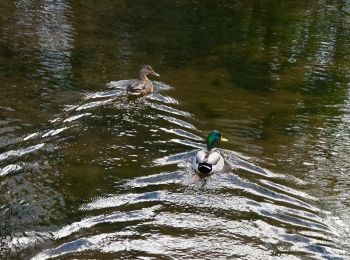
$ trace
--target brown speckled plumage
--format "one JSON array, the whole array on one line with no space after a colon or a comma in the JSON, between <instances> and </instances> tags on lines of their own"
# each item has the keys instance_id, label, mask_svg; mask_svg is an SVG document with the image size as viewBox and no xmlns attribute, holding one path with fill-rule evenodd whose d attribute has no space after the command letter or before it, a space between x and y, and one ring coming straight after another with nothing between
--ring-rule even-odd
<instances>
[{"instance_id":1,"label":"brown speckled plumage","mask_svg":"<svg viewBox=\"0 0 350 260\"><path fill-rule=\"evenodd\" d=\"M150 75L159 76L152 68L152 67L148 65L145 65L141 67L139 74L139 78L140 79L132 81L129 86L128 84L127 91L127 93L131 95L144 95L148 94L153 93L153 85L151 81L149 80L147 76Z\"/></svg>"}]
</instances>

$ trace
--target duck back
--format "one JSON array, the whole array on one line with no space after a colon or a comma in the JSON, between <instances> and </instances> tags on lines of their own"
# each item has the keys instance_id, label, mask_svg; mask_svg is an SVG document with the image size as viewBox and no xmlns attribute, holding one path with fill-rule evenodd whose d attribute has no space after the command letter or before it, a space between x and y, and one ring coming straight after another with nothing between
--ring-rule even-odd
<instances>
[{"instance_id":1,"label":"duck back","mask_svg":"<svg viewBox=\"0 0 350 260\"><path fill-rule=\"evenodd\" d=\"M153 91L153 86L151 81L147 80L144 81L136 80L134 81L133 81L127 86L127 90L128 94L134 95L138 95L152 93Z\"/></svg>"}]
</instances>

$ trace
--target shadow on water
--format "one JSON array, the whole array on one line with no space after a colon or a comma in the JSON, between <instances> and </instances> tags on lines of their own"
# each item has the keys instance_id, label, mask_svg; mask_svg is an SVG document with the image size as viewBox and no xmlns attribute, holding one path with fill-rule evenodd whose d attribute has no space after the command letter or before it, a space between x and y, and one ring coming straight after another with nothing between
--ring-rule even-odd
<instances>
[{"instance_id":1,"label":"shadow on water","mask_svg":"<svg viewBox=\"0 0 350 260\"><path fill-rule=\"evenodd\" d=\"M51 127L22 137L8 147L8 151L0 154L0 168L1 188L16 186L12 194L3 198L2 214L4 233L1 240L3 251L25 256L25 252L37 252L35 259L62 257L109 257L134 257L138 256L212 259L214 257L254 257L289 256L335 258L344 254L337 243L340 231L333 225L327 214L315 206L316 199L301 191L288 187L290 183L305 185L301 180L275 173L255 165L242 155L227 149L221 149L226 161L225 170L203 179L191 171L190 162L196 150L204 147L202 133L194 126L195 120L191 114L178 108L178 101L164 94L171 87L155 81L156 92L151 95L135 99L126 96L124 90L127 81L118 81L109 85L110 90L85 94L80 104L69 106L51 122ZM82 201L69 205L64 194L77 192L77 182L84 182L97 191L82 191ZM101 192L91 183L106 178L113 184ZM70 176L71 168L80 163L86 166L86 172L79 176ZM93 167L96 176L87 176L88 167ZM104 176L98 169L109 170L110 176ZM72 209L73 215L63 215L63 210ZM93 157L84 151L94 149ZM64 174L66 184L59 181ZM26 201L15 201L25 196ZM145 138L134 138L141 135ZM64 159L64 165L59 164ZM63 187L57 187L59 182Z\"/></svg>"}]
</instances>

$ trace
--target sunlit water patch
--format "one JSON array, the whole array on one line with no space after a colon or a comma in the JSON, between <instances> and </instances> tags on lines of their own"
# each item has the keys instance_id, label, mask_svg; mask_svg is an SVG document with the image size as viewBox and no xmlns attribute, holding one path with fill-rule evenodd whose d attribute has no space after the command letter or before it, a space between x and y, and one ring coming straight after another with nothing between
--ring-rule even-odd
<instances>
[{"instance_id":1,"label":"sunlit water patch","mask_svg":"<svg viewBox=\"0 0 350 260\"><path fill-rule=\"evenodd\" d=\"M112 195L96 198L91 202L81 206L80 210L88 215L83 219L66 226L59 230L54 232L52 238L58 242L57 246L39 253L35 259L48 258L62 256L86 256L92 252L98 255L102 253L111 254L122 253L130 256L130 254L174 257L187 256L197 257L198 241L211 246L201 248L203 252L216 252L217 256L232 257L232 246L237 249L246 248L245 257L263 256L272 257L268 251L272 250L280 254L294 252L295 256L334 258L341 252L334 243L332 238L335 234L330 224L319 216L319 211L310 205L306 208L301 207L291 199L285 198L287 205L271 197L263 200L249 196L249 191L245 188L246 195L240 191L244 186L230 173L219 175L205 181L188 172L181 171L167 172L145 177L140 177L123 184L119 195ZM262 250L247 251L252 244ZM288 203L294 205L297 209L292 209ZM204 239L210 234L210 240ZM210 259L203 255L202 259ZM252 188L256 192L260 189ZM150 189L154 191L144 191Z\"/></svg>"},{"instance_id":2,"label":"sunlit water patch","mask_svg":"<svg viewBox=\"0 0 350 260\"><path fill-rule=\"evenodd\" d=\"M204 148L205 134L195 127L196 119L192 114L179 108L180 102L166 95L167 86L162 87L162 83L156 83L156 94L137 98L130 98L126 95L125 86L128 81L114 82L114 87L102 92L86 93L79 104L69 105L49 123L47 128L24 136L14 149L0 154L2 187L13 185L14 180L22 182L23 188L17 183L17 194L11 197L20 201L14 201L7 197L2 199L10 206L3 209L3 219L10 218L4 226L7 230L2 240L6 252L26 252L36 248L37 255L33 259L44 259L58 257L84 257L92 253L96 258L103 255L126 256L148 255L154 257L200 257L207 260L206 253L211 252L210 259L215 255L226 258L243 256L250 258L257 256L271 257L275 254L325 258L341 256L344 252L337 246L338 232L325 213L314 205L317 199L288 185L293 182L301 186L305 183L297 178L274 173L252 163L246 155L225 149L220 149L226 160L226 165L223 171L204 179L193 173L190 164L196 150ZM60 192L74 193L69 187L82 177L94 190L81 199L87 203L80 203L74 209L74 218L59 212L68 207ZM70 169L78 164L93 175L91 181L97 180L102 186L104 178L112 180L111 187L104 190L94 186L83 171L79 177L71 176ZM67 183L60 187L45 188L46 183L42 178L50 171L56 172L48 180L61 183L61 176L65 174ZM41 206L30 210L28 191L36 195L35 199ZM15 209L21 217L17 219L11 217ZM242 255L233 253L232 248L236 248ZM60 158L65 158L65 165L60 165ZM23 225L18 225L20 219L25 219ZM198 245L203 245L202 251L198 252ZM36 227L35 223L41 223L42 228ZM92 158L90 148L95 150ZM30 174L36 174L38 178L33 178ZM10 178L14 174L18 177Z\"/></svg>"},{"instance_id":3,"label":"sunlit water patch","mask_svg":"<svg viewBox=\"0 0 350 260\"><path fill-rule=\"evenodd\" d=\"M66 207L61 195L54 195L62 189L58 188L62 175L55 168L60 165L59 161L64 155L65 145L85 146L84 140L74 141L84 131L88 136L90 129L100 128L99 134L118 138L112 142L94 144L96 155L90 162L96 166L106 168L125 167L126 162L138 165L142 162L142 167L147 168L148 156L142 155L139 151L152 155L155 151L153 145L147 142L158 143L163 132L169 135L202 140L196 133L191 133L184 129L171 129L171 122L180 125L184 122L176 117L182 114L189 114L174 108L178 113L169 112L163 117L151 107L157 102L159 106L167 104L178 104L177 100L157 93L155 98L143 97L129 101L124 89L118 91L114 89L98 93L86 94L79 105L71 105L49 123L41 130L24 136L12 145L12 149L0 154L0 174L2 191L8 190L8 196L2 196L3 207L1 212L2 226L2 253L21 251L42 241L41 237L51 237L49 233L42 233L41 230L50 230L56 226L56 222L68 216L58 214ZM144 133L150 133L150 138L145 138L144 144L131 141L134 137ZM79 155L73 154L70 158L78 160L85 155L83 149ZM160 150L161 154L167 152L166 145L164 141L164 149ZM34 196L38 205L30 204ZM44 186L48 183L55 183L52 188ZM196 130L193 125L187 122L187 127ZM33 228L41 222L42 228ZM111 156L117 150L117 156ZM102 127L107 123L107 128ZM121 150L124 154L118 154ZM49 178L44 176L51 174ZM161 125L161 121L166 123Z\"/></svg>"}]
</instances>

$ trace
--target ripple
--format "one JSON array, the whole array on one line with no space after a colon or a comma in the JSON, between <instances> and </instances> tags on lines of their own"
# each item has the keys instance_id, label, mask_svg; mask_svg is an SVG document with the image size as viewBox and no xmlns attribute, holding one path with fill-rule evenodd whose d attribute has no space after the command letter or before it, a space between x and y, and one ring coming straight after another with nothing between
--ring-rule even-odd
<instances>
[{"instance_id":1,"label":"ripple","mask_svg":"<svg viewBox=\"0 0 350 260\"><path fill-rule=\"evenodd\" d=\"M171 128L170 129L161 127L160 129L164 131L164 132L171 133L175 134L181 137L184 137L190 139L199 141L203 141L203 138L200 137L196 135L181 129L177 129Z\"/></svg>"},{"instance_id":2,"label":"ripple","mask_svg":"<svg viewBox=\"0 0 350 260\"><path fill-rule=\"evenodd\" d=\"M87 210L91 210L120 207L126 205L138 204L148 202L169 202L183 206L213 208L230 211L240 211L253 212L291 225L300 226L304 223L304 227L311 227L319 231L325 231L333 233L332 229L323 223L323 220L313 212L319 212L319 210L305 203L287 196L273 195L263 195L267 192L261 192L261 188L253 185L248 189L249 185L236 182L235 184L231 183L221 183L220 188L213 185L206 185L206 188L217 190L225 188L236 189L244 188L246 192L255 195L257 194L268 199L267 201L281 202L288 203L289 207L276 204L255 202L255 200L241 197L223 197L220 195L211 194L210 196L206 194L184 194L172 193L168 191L157 191L138 194L137 193L124 195L120 195L109 197L96 199L91 203L85 205L80 209ZM185 184L187 182L183 174L175 172L160 175L156 175L137 179L127 184L129 187L145 187L149 185L159 185L179 183ZM291 204L297 209L290 209Z\"/></svg>"},{"instance_id":3,"label":"ripple","mask_svg":"<svg viewBox=\"0 0 350 260\"><path fill-rule=\"evenodd\" d=\"M187 140L178 139L174 138L176 139L171 139L170 142L172 142L184 145L185 146L197 148L202 148L202 149L206 147L206 145L201 143L194 142Z\"/></svg>"},{"instance_id":4,"label":"ripple","mask_svg":"<svg viewBox=\"0 0 350 260\"><path fill-rule=\"evenodd\" d=\"M270 188L276 189L279 192L285 193L290 195L310 200L316 201L318 199L305 193L279 184L273 182L268 180L260 180L260 182L266 185Z\"/></svg>"},{"instance_id":5,"label":"ripple","mask_svg":"<svg viewBox=\"0 0 350 260\"><path fill-rule=\"evenodd\" d=\"M174 164L178 164L184 162L188 162L189 164L192 160L193 156L194 156L196 151L192 151L190 152L186 152L174 154L162 157L163 158L154 159L153 162L154 163L157 165L163 165Z\"/></svg>"},{"instance_id":6,"label":"ripple","mask_svg":"<svg viewBox=\"0 0 350 260\"><path fill-rule=\"evenodd\" d=\"M11 150L7 152L0 154L0 161L3 161L11 158L11 159L15 157L16 158L32 153L40 149L45 145L44 143L40 143L40 144L35 145L24 148L23 148L16 150Z\"/></svg>"},{"instance_id":7,"label":"ripple","mask_svg":"<svg viewBox=\"0 0 350 260\"><path fill-rule=\"evenodd\" d=\"M53 233L53 238L57 239L65 237L77 232L83 229L89 228L99 224L106 223L124 222L129 221L142 220L146 220L151 218L155 216L155 212L161 208L160 206L155 206L150 208L145 208L141 210L130 211L126 212L116 212L112 214L106 214L98 216L91 217L81 220L83 221L76 222L63 228L58 231Z\"/></svg>"},{"instance_id":8,"label":"ripple","mask_svg":"<svg viewBox=\"0 0 350 260\"><path fill-rule=\"evenodd\" d=\"M100 98L117 97L122 95L121 91L119 90L115 90L111 91L105 91L93 93L86 94L85 93L84 100L96 99Z\"/></svg>"},{"instance_id":9,"label":"ripple","mask_svg":"<svg viewBox=\"0 0 350 260\"><path fill-rule=\"evenodd\" d=\"M27 232L16 234L12 234L12 236L3 238L1 242L4 244L6 244L9 249L13 252L14 252L28 248L44 242L52 238L52 235L48 232L43 232L25 231Z\"/></svg>"},{"instance_id":10,"label":"ripple","mask_svg":"<svg viewBox=\"0 0 350 260\"><path fill-rule=\"evenodd\" d=\"M81 2L65 1L2 1L1 55L0 68L3 104L0 108L0 179L0 258L33 258L83 259L341 259L350 254L337 249L349 247L349 124L348 83L349 1L319 1L315 3L280 4L270 5L265 2L239 4L228 1L204 5L195 1L159 1L155 7L143 2L121 4L116 1ZM164 70L164 80L175 83L176 91L166 92L171 86L153 80L154 94L130 99L124 89L131 80L111 81L96 92L83 90L96 88L109 77L132 71L138 60L150 58L157 51L158 56L150 59ZM217 128L230 136L231 141L219 149L226 161L225 169L209 177L200 177L191 170L191 161L197 149L205 148L204 129ZM140 39L147 38L146 27L138 28L146 20L150 33L170 29L166 22L172 20L171 32L141 43ZM164 12L164 17L157 11L171 5L176 12ZM212 39L197 46L198 39L205 36ZM186 103L167 95L176 92ZM215 47L207 56L206 47ZM71 104L79 93L82 99ZM182 42L183 48L170 48ZM180 42L173 41L178 36L183 36ZM204 35L204 31L211 31L214 35ZM8 114L22 120L9 119ZM165 22L152 26L159 19ZM145 51L152 44L154 49Z\"/></svg>"},{"instance_id":11,"label":"ripple","mask_svg":"<svg viewBox=\"0 0 350 260\"><path fill-rule=\"evenodd\" d=\"M14 130L20 129L20 127L13 126L11 127L4 127L0 128L0 135L5 134L12 132L16 131Z\"/></svg>"},{"instance_id":12,"label":"ripple","mask_svg":"<svg viewBox=\"0 0 350 260\"><path fill-rule=\"evenodd\" d=\"M46 138L45 137L53 136L57 135L66 130L70 128L68 127L62 127L62 128L51 130L42 135L42 137Z\"/></svg>"},{"instance_id":13,"label":"ripple","mask_svg":"<svg viewBox=\"0 0 350 260\"><path fill-rule=\"evenodd\" d=\"M192 194L186 193L174 193L164 190L137 194L138 193L100 198L91 203L84 205L81 209L90 211L100 209L120 207L124 205L135 205L139 204L143 205L147 202L157 202L163 205L174 205L174 210L179 211L186 210L194 213L176 213L164 212L164 210L156 215L154 225L161 228L163 226L172 227L183 230L182 233L185 234L184 230L194 230L198 235L201 231L212 234L223 232L228 236L231 232L236 235L239 230L245 235L250 237L255 233L253 237L259 237L274 241L277 245L280 240L288 241L293 247L296 244L292 242L299 241L298 250L322 256L325 252L330 253L328 246L314 246L318 238L329 242L331 247L332 242L327 237L324 233L333 235L334 231L322 218L312 213L299 210L291 210L290 208L268 202L262 203L243 197L222 196L222 193L217 195L212 193L206 194L196 192ZM263 223L263 229L256 234L253 226L247 229L248 225L235 224L227 217L245 213L250 214L254 213L264 217L265 221L256 220L257 223ZM170 173L158 176L143 177L130 183L129 186L143 187L145 183L158 184L168 184L183 177L177 173ZM301 228L308 231L303 233L307 235L297 234L290 236L286 231L286 224L295 228ZM215 216L208 218L208 214L210 215L214 214L215 210L219 210L221 217ZM161 236L161 234L157 234L156 237ZM322 251L313 249L322 249ZM237 229L237 225L241 227ZM161 177L163 180L159 181Z\"/></svg>"},{"instance_id":14,"label":"ripple","mask_svg":"<svg viewBox=\"0 0 350 260\"><path fill-rule=\"evenodd\" d=\"M169 96L162 95L158 94L154 94L149 96L150 99L155 101L159 101L163 103L170 104L179 104L179 102L175 99Z\"/></svg>"},{"instance_id":15,"label":"ripple","mask_svg":"<svg viewBox=\"0 0 350 260\"><path fill-rule=\"evenodd\" d=\"M146 187L152 185L157 185L155 186L161 185L174 184L181 183L185 182L187 177L188 177L187 174L181 171L177 171L175 172L164 172L160 174L150 175L151 176L140 177L126 184L127 185L131 187Z\"/></svg>"},{"instance_id":16,"label":"ripple","mask_svg":"<svg viewBox=\"0 0 350 260\"><path fill-rule=\"evenodd\" d=\"M91 102L81 105L75 108L76 111L79 111L91 109L93 108L100 107L112 102L115 99L113 98L114 99L110 99L104 100Z\"/></svg>"},{"instance_id":17,"label":"ripple","mask_svg":"<svg viewBox=\"0 0 350 260\"><path fill-rule=\"evenodd\" d=\"M189 123L174 117L170 117L165 115L160 114L156 116L158 116L158 117L163 119L167 121L176 125L184 127L190 129L199 131L196 128L196 127Z\"/></svg>"},{"instance_id":18,"label":"ripple","mask_svg":"<svg viewBox=\"0 0 350 260\"><path fill-rule=\"evenodd\" d=\"M192 117L192 115L190 113L173 108L169 106L159 104L151 103L151 107L163 112L167 112L176 115L178 115L186 117Z\"/></svg>"},{"instance_id":19,"label":"ripple","mask_svg":"<svg viewBox=\"0 0 350 260\"><path fill-rule=\"evenodd\" d=\"M256 165L251 158L227 149L217 149L224 155L226 163L224 170L207 178L202 178L192 172L191 161L197 149L206 147L200 131L188 121L195 120L191 114L176 107L179 103L173 98L157 93L135 99L128 99L118 87L123 88L126 81L115 83L112 90L85 94L77 105L69 105L43 129L26 135L16 149L0 155L0 160L14 159L43 148L32 143L34 139L42 145L50 141L55 147L60 136L69 131L80 140L67 140L68 146L77 148L64 150L67 165L58 167L66 170L65 175L70 176L72 167L83 167L81 163L87 164L89 179L84 171L75 174L81 174L86 182L101 181L102 185L110 186L107 193L105 186L89 191L69 191L73 194L82 192L86 203L80 204L74 218L65 218L65 226L56 226L49 220L45 220L51 227L41 229L48 232L39 232L37 226L25 234L12 232L4 244L16 252L38 248L42 251L33 259L42 259L56 257L83 257L103 253L122 254L122 258L138 252L160 257L171 256L178 258L193 256L227 258L245 257L250 258L262 257L271 258L276 252L291 251L293 255L320 257L334 254L338 233L329 220L323 216L324 212L315 206L317 199L288 185L297 180ZM17 161L6 165L0 169L0 175L10 179L13 172L30 172L30 162ZM36 218L46 215L61 223L55 216L56 202L51 201L42 209L35 209ZM247 120L244 124L256 134L251 126L252 120ZM23 217L31 211L22 206ZM232 140L234 144L245 145L238 141ZM92 148L96 153L85 153ZM37 184L25 181L28 186ZM68 184L62 189L71 190ZM50 200L58 193L53 191ZM23 178L24 173L14 175ZM232 253L235 247L240 253ZM231 120L232 125L239 122ZM87 199L84 194L92 195ZM163 241L168 241L166 248ZM41 197L40 204L45 203ZM42 197L47 194L43 190ZM30 222L30 217L24 217ZM75 179L80 177L67 177Z\"/></svg>"},{"instance_id":20,"label":"ripple","mask_svg":"<svg viewBox=\"0 0 350 260\"><path fill-rule=\"evenodd\" d=\"M0 176L4 176L21 170L23 169L23 165L19 163L15 164L11 164L6 166L2 168L0 168Z\"/></svg>"},{"instance_id":21,"label":"ripple","mask_svg":"<svg viewBox=\"0 0 350 260\"><path fill-rule=\"evenodd\" d=\"M72 122L87 116L91 116L93 114L89 113L83 113L85 114L74 115L76 116L71 116L63 120L64 123L67 123Z\"/></svg>"}]
</instances>

